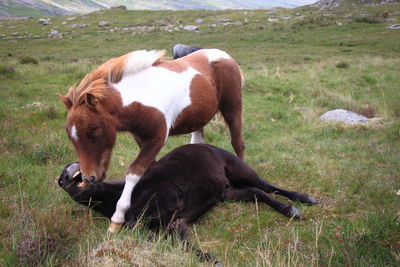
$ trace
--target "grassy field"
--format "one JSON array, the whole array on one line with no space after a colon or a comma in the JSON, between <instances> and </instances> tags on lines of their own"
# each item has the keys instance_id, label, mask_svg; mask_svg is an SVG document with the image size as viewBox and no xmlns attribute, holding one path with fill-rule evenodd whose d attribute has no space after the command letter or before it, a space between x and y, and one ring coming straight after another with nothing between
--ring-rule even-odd
<instances>
[{"instance_id":1,"label":"grassy field","mask_svg":"<svg viewBox=\"0 0 400 267\"><path fill-rule=\"evenodd\" d=\"M174 266L180 265L193 266L201 265L193 255L183 252L176 242L159 234L150 242L145 228L139 225L131 230L123 230L119 235L110 236L106 233L108 222L99 215L73 203L54 181L64 166L78 158L65 133L66 111L54 94L64 93L97 65L110 58L137 49L169 49L176 43L220 48L231 54L239 63L246 77L244 93L244 134L246 146L246 161L263 177L275 185L309 194L317 198L319 205L309 206L292 203L303 212L306 219L301 221L289 220L266 206L246 203L222 203L193 226L194 238L201 248L212 253L227 266L398 266L400 259L400 207L397 192L400 188L400 30L390 30L387 26L400 23L400 5L326 11L304 8L290 10L278 9L275 15L266 10L252 11L103 11L77 17L69 22L65 17L52 18L52 25L42 26L36 20L0 21L0 197L0 265L9 266L19 265ZM129 134L119 134L108 176L123 178L127 166L139 150ZM318 118L323 112L336 108L348 109L371 117L369 125L353 126L320 123ZM232 151L224 124L216 118L205 128L206 142ZM160 156L173 148L189 142L189 135L169 139ZM183 31L180 25L199 25L200 32ZM63 38L46 37L51 29L57 30ZM112 22L111 26L101 28L96 23L102 20ZM384 10L390 10L388 19L378 16ZM89 25L83 28L71 28L76 23ZM223 26L220 18L232 20Z\"/></svg>"}]
</instances>

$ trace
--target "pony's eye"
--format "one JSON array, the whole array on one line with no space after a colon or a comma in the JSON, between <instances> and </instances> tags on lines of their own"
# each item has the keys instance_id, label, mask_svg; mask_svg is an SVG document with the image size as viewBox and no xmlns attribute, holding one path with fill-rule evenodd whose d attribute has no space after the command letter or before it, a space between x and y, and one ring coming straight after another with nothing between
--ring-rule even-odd
<instances>
[{"instance_id":1,"label":"pony's eye","mask_svg":"<svg viewBox=\"0 0 400 267\"><path fill-rule=\"evenodd\" d=\"M94 141L95 140L102 136L102 128L97 128L93 130L87 135L89 139Z\"/></svg>"},{"instance_id":2,"label":"pony's eye","mask_svg":"<svg viewBox=\"0 0 400 267\"><path fill-rule=\"evenodd\" d=\"M89 133L88 138L91 140L95 140L99 137L98 136L90 134Z\"/></svg>"}]
</instances>

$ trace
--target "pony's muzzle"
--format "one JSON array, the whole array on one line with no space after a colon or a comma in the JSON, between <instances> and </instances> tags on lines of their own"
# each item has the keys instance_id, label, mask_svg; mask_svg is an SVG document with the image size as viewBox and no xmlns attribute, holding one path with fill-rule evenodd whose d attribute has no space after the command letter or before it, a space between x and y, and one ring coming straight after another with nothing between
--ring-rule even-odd
<instances>
[{"instance_id":1,"label":"pony's muzzle","mask_svg":"<svg viewBox=\"0 0 400 267\"><path fill-rule=\"evenodd\" d=\"M96 181L96 177L93 175L89 175L91 176L83 176L83 179L82 179L84 183L91 184L92 184Z\"/></svg>"}]
</instances>

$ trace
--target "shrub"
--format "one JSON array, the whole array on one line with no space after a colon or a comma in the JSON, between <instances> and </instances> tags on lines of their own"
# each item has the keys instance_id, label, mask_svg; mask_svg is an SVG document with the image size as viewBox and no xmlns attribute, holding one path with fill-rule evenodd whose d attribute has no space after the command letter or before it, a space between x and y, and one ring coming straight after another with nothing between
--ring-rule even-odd
<instances>
[{"instance_id":1,"label":"shrub","mask_svg":"<svg viewBox=\"0 0 400 267\"><path fill-rule=\"evenodd\" d=\"M8 65L2 64L0 66L0 75L6 75L15 73L15 69L12 65Z\"/></svg>"},{"instance_id":2,"label":"shrub","mask_svg":"<svg viewBox=\"0 0 400 267\"><path fill-rule=\"evenodd\" d=\"M383 20L381 18L369 16L361 16L363 17L358 17L354 18L354 21L358 23L363 23L374 24L378 24L383 22Z\"/></svg>"},{"instance_id":3,"label":"shrub","mask_svg":"<svg viewBox=\"0 0 400 267\"><path fill-rule=\"evenodd\" d=\"M336 68L338 68L345 69L350 67L349 63L342 61L336 64Z\"/></svg>"},{"instance_id":4,"label":"shrub","mask_svg":"<svg viewBox=\"0 0 400 267\"><path fill-rule=\"evenodd\" d=\"M25 56L20 59L20 64L33 64L37 65L39 63L38 60L35 59L35 58L27 56Z\"/></svg>"}]
</instances>

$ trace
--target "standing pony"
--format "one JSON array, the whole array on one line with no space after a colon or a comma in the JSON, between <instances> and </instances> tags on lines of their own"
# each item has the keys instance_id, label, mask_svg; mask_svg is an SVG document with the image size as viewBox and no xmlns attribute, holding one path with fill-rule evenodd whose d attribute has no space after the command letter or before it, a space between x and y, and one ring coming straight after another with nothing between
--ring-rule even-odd
<instances>
[{"instance_id":1,"label":"standing pony","mask_svg":"<svg viewBox=\"0 0 400 267\"><path fill-rule=\"evenodd\" d=\"M217 112L221 112L230 130L231 143L238 157L244 159L244 144L242 136L242 74L237 64L226 52L216 49L202 49L182 58L170 61L163 60L164 51L135 51L106 62L84 77L78 87L70 89L66 96L58 95L68 110L66 131L78 154L83 175L82 187L90 183L104 181L118 130L132 133L140 148L139 154L129 167L125 178L126 182L109 227L110 232L117 232L125 220L124 216L131 203L131 194L136 184L156 157L169 135L192 133L191 143L203 143L203 128Z\"/></svg>"}]
</instances>

